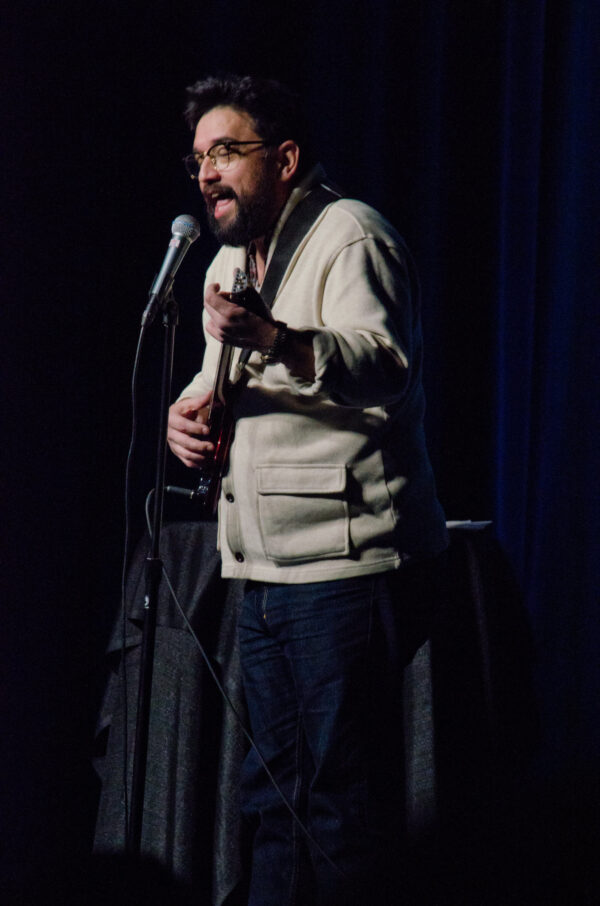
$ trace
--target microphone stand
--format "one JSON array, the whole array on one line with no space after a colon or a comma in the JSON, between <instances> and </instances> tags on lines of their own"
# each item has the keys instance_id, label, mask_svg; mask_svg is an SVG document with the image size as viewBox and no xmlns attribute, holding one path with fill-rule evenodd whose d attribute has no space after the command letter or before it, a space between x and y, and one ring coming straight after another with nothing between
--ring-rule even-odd
<instances>
[{"instance_id":1,"label":"microphone stand","mask_svg":"<svg viewBox=\"0 0 600 906\"><path fill-rule=\"evenodd\" d=\"M149 725L159 587L162 575L163 563L160 557L160 541L163 516L168 414L170 401L174 352L175 330L178 323L178 307L170 287L161 303L162 324L165 329L163 346L161 392L155 480L155 488L151 545L145 568L146 586L142 640L132 780L130 815L127 830L127 853L135 859L140 857L148 746Z\"/></svg>"}]
</instances>

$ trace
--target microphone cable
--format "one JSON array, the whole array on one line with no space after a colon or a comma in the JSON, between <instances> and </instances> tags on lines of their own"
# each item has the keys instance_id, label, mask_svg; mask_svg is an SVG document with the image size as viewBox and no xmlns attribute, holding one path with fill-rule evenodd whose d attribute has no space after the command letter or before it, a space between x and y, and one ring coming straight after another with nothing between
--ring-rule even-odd
<instances>
[{"instance_id":1,"label":"microphone cable","mask_svg":"<svg viewBox=\"0 0 600 906\"><path fill-rule=\"evenodd\" d=\"M128 715L126 663L127 628L126 595L127 575L131 550L131 477L134 451L137 438L137 388L143 344L148 328L152 323L161 302L168 298L177 271L192 244L200 236L200 226L193 216L184 214L175 218L171 225L171 238L161 267L152 284L147 305L142 315L131 380L131 436L126 460L124 498L124 532L121 580L121 666L123 673L122 687L123 701L123 739L124 749L123 774L123 788L125 839L129 842L129 790L127 754L128 750Z\"/></svg>"},{"instance_id":2,"label":"microphone cable","mask_svg":"<svg viewBox=\"0 0 600 906\"><path fill-rule=\"evenodd\" d=\"M128 769L128 721L127 670L126 652L127 644L127 576L131 552L131 493L133 462L133 456L137 439L138 416L137 411L137 386L143 345L147 330L147 324L143 323L140 330L135 353L131 382L131 435L126 459L124 497L124 529L123 552L120 587L121 609L121 663L122 679L121 683L122 707L122 727L124 754L122 770L123 799L124 807L124 825L125 841L129 839L129 792Z\"/></svg>"}]
</instances>

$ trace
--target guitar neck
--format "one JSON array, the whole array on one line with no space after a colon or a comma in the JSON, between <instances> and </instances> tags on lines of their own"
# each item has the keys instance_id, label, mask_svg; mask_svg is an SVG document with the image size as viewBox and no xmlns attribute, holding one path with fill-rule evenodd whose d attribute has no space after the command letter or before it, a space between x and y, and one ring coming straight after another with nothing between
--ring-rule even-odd
<instances>
[{"instance_id":1,"label":"guitar neck","mask_svg":"<svg viewBox=\"0 0 600 906\"><path fill-rule=\"evenodd\" d=\"M230 369L235 347L224 343L220 348L211 397L208 410L207 419L209 426L215 407L228 405L227 395L230 385ZM248 286L247 276L239 267L234 270L234 280L231 292L232 301L236 301L234 296L243 294Z\"/></svg>"},{"instance_id":2,"label":"guitar neck","mask_svg":"<svg viewBox=\"0 0 600 906\"><path fill-rule=\"evenodd\" d=\"M222 344L219 353L219 357L214 380L208 416L210 422L210 415L215 405L227 405L227 393L230 383L229 375L234 351L234 347L228 344Z\"/></svg>"}]
</instances>

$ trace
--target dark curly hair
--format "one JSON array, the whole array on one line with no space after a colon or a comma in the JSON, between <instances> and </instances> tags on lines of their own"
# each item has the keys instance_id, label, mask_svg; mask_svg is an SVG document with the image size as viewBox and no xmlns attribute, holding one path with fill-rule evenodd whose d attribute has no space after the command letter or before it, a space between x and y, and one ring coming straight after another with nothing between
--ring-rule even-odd
<instances>
[{"instance_id":1,"label":"dark curly hair","mask_svg":"<svg viewBox=\"0 0 600 906\"><path fill-rule=\"evenodd\" d=\"M278 81L251 76L226 75L208 77L198 81L186 89L187 102L184 111L185 120L191 129L195 130L198 122L203 115L215 107L226 106L234 108L249 115L253 121L257 132L265 142L277 145L286 140L294 140L301 149L301 172L305 171L312 162L305 120L299 96Z\"/></svg>"}]
</instances>

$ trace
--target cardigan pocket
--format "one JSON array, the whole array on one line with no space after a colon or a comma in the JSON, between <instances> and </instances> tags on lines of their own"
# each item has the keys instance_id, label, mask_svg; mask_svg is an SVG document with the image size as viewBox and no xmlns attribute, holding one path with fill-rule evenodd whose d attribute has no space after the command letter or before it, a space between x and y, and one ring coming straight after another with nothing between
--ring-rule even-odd
<instances>
[{"instance_id":1,"label":"cardigan pocket","mask_svg":"<svg viewBox=\"0 0 600 906\"><path fill-rule=\"evenodd\" d=\"M265 555L269 560L282 565L345 556L350 553L349 509L346 497L346 469L345 465L265 464L256 468L259 523Z\"/></svg>"}]
</instances>

